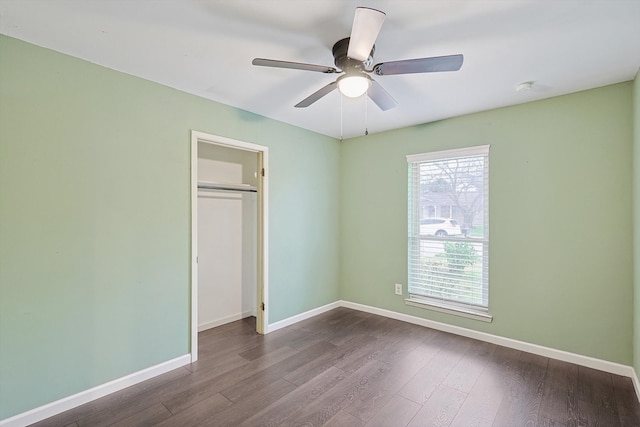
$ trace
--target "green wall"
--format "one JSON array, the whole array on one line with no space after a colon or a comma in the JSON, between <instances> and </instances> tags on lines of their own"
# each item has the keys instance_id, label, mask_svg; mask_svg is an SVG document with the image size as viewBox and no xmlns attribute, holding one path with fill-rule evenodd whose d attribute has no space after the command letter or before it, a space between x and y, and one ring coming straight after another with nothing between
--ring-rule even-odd
<instances>
[{"instance_id":1,"label":"green wall","mask_svg":"<svg viewBox=\"0 0 640 427\"><path fill-rule=\"evenodd\" d=\"M189 348L190 212L190 133L192 129L268 146L270 157L270 241L269 290L271 323L339 299L338 240L339 143L335 140L12 39L0 35L0 420L188 353Z\"/></svg>"},{"instance_id":2,"label":"green wall","mask_svg":"<svg viewBox=\"0 0 640 427\"><path fill-rule=\"evenodd\" d=\"M634 241L633 250L634 258L634 291L633 320L634 324L633 331L633 365L636 373L640 378L640 72L639 70L633 83L633 121L634 125L633 136L633 219Z\"/></svg>"},{"instance_id":3,"label":"green wall","mask_svg":"<svg viewBox=\"0 0 640 427\"><path fill-rule=\"evenodd\" d=\"M341 277L342 299L628 365L632 364L632 304L633 290L631 194L632 170L632 85L628 82L569 95L348 140L341 147ZM393 283L407 284L407 154L434 151L490 143L490 311L494 318L491 324L404 305L403 298L393 294Z\"/></svg>"}]
</instances>

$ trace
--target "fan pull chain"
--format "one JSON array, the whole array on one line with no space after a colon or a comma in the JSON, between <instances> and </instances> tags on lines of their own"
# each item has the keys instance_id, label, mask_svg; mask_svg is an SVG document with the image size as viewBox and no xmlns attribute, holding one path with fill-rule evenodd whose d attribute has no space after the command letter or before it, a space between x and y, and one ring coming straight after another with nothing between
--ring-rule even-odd
<instances>
[{"instance_id":1,"label":"fan pull chain","mask_svg":"<svg viewBox=\"0 0 640 427\"><path fill-rule=\"evenodd\" d=\"M340 141L342 144L343 140L343 96L344 95L340 94Z\"/></svg>"},{"instance_id":2,"label":"fan pull chain","mask_svg":"<svg viewBox=\"0 0 640 427\"><path fill-rule=\"evenodd\" d=\"M365 136L368 136L368 88L367 90L365 98L364 96L365 110Z\"/></svg>"}]
</instances>

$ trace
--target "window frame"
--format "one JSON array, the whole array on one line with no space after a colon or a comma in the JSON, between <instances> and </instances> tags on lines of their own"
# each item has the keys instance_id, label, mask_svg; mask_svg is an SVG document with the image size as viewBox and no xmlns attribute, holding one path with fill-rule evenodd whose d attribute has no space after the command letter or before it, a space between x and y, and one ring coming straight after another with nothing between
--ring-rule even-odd
<instances>
[{"instance_id":1,"label":"window frame","mask_svg":"<svg viewBox=\"0 0 640 427\"><path fill-rule=\"evenodd\" d=\"M493 319L489 312L489 160L490 144L470 147L407 155L408 175L408 267L407 288L410 296L404 301L407 305L456 315L490 323ZM429 218L421 218L420 214L422 206L419 178L414 177L414 168L426 163L441 161L450 159L455 160L476 157L483 157L483 234L481 238L440 237L420 234L420 227L421 221ZM412 279L417 273L424 272L411 258L415 254L417 241L422 246L422 241L433 242L471 242L483 244L479 262L482 263L482 291L486 290L486 304L477 304L430 296L412 292ZM422 250L420 246L418 253Z\"/></svg>"}]
</instances>

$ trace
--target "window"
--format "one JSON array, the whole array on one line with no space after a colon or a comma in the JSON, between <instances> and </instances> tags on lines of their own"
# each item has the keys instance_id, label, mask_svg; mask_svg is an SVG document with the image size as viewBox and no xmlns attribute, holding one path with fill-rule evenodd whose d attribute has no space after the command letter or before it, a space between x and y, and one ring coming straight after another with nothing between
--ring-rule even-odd
<instances>
[{"instance_id":1,"label":"window","mask_svg":"<svg viewBox=\"0 0 640 427\"><path fill-rule=\"evenodd\" d=\"M488 311L489 290L488 285L488 263L489 229L488 188L489 145L406 156L409 166L408 249L408 288L410 297L406 303L463 315L481 320L491 321Z\"/></svg>"}]
</instances>

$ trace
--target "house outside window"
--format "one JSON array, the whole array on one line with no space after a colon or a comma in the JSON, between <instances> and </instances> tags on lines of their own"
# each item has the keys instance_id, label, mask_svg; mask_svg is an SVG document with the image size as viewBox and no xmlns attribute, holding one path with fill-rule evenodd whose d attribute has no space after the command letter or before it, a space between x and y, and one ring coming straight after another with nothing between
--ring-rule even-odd
<instances>
[{"instance_id":1,"label":"house outside window","mask_svg":"<svg viewBox=\"0 0 640 427\"><path fill-rule=\"evenodd\" d=\"M409 177L408 238L408 285L409 297L407 304L434 309L486 321L492 321L488 314L489 296L489 145L443 151L408 155Z\"/></svg>"}]
</instances>

